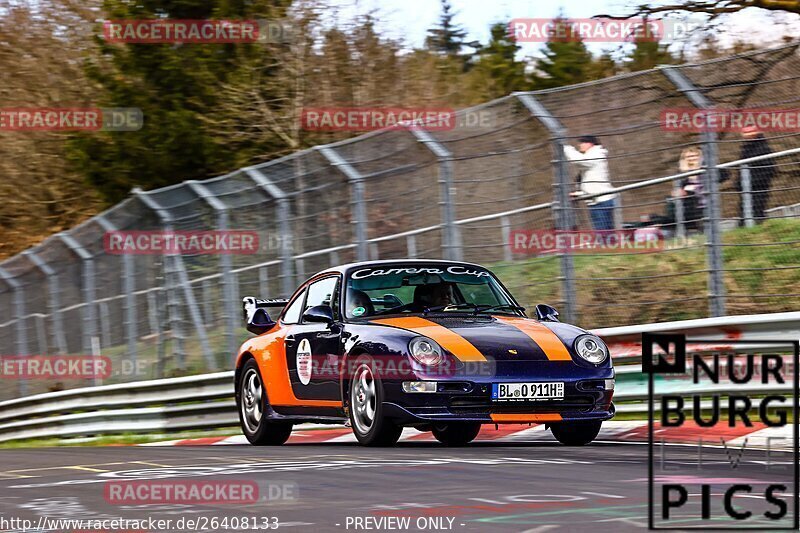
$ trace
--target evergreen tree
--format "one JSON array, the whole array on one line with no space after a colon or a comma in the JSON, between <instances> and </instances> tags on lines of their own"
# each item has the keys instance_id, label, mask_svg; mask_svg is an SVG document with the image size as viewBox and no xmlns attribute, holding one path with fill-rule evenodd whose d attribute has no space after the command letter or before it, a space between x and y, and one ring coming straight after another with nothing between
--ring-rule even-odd
<instances>
[{"instance_id":1,"label":"evergreen tree","mask_svg":"<svg viewBox=\"0 0 800 533\"><path fill-rule=\"evenodd\" d=\"M583 82L592 79L592 73L593 57L579 36L575 35L566 38L559 36L557 28L552 28L543 52L544 57L536 61L535 67L537 72L534 76L535 85L537 89L558 87ZM554 21L554 26L561 24L568 25L570 21L560 14Z\"/></svg>"},{"instance_id":2,"label":"evergreen tree","mask_svg":"<svg viewBox=\"0 0 800 533\"><path fill-rule=\"evenodd\" d=\"M464 63L465 68L469 58L462 55L462 49L466 46L465 39L467 32L453 20L457 13L453 12L449 0L441 0L442 12L437 26L428 30L428 35L425 41L426 48L435 53L452 58L460 58Z\"/></svg>"},{"instance_id":3,"label":"evergreen tree","mask_svg":"<svg viewBox=\"0 0 800 533\"><path fill-rule=\"evenodd\" d=\"M216 109L220 95L220 88L244 56L269 53L262 43L240 44L120 44L98 41L103 55L89 62L88 75L102 88L101 105L109 107L136 107L143 111L144 125L140 131L110 132L77 135L70 141L70 158L73 166L109 202L119 201L128 195L133 185L147 189L173 184L189 179L201 179L226 172L233 168L233 154L225 147L224 139L214 139L202 117ZM104 11L108 19L197 19L274 20L283 16L289 0L260 0L244 3L221 0L152 0L134 3L123 0L105 0Z\"/></svg>"},{"instance_id":4,"label":"evergreen tree","mask_svg":"<svg viewBox=\"0 0 800 533\"><path fill-rule=\"evenodd\" d=\"M520 48L515 39L508 31L508 25L504 23L494 23L490 29L491 37L489 43L477 52L474 67L471 72L471 85L482 100L501 97L516 91L530 90L531 86L525 72L525 63L515 58Z\"/></svg>"},{"instance_id":5,"label":"evergreen tree","mask_svg":"<svg viewBox=\"0 0 800 533\"><path fill-rule=\"evenodd\" d=\"M668 45L662 44L655 40L644 38L639 38L635 40L634 46L630 54L625 61L628 70L632 72L651 69L662 64L676 64L679 60L668 50Z\"/></svg>"},{"instance_id":6,"label":"evergreen tree","mask_svg":"<svg viewBox=\"0 0 800 533\"><path fill-rule=\"evenodd\" d=\"M620 69L620 65L615 60L611 52L609 51L605 51L596 59L595 59L590 69L590 79L601 79L613 76L619 73Z\"/></svg>"}]
</instances>

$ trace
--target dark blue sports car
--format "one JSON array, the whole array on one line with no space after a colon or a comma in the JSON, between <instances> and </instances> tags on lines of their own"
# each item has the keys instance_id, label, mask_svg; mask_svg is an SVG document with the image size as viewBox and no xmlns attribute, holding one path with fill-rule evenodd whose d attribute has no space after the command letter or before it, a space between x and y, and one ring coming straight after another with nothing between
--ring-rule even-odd
<instances>
[{"instance_id":1,"label":"dark blue sports car","mask_svg":"<svg viewBox=\"0 0 800 533\"><path fill-rule=\"evenodd\" d=\"M288 300L243 299L248 330L258 335L243 343L236 361L236 398L243 432L252 444L283 444L297 422L349 423L360 443L367 445L391 445L397 441L404 426L431 432L441 443L461 446L475 439L482 424L543 423L565 445L585 445L596 437L603 421L613 417L614 372L608 349L601 339L578 327L558 322L558 314L551 306L537 305L532 319L491 272L476 264L429 260L395 260L349 264L320 272L301 285ZM275 321L267 314L270 307L283 308Z\"/></svg>"}]
</instances>

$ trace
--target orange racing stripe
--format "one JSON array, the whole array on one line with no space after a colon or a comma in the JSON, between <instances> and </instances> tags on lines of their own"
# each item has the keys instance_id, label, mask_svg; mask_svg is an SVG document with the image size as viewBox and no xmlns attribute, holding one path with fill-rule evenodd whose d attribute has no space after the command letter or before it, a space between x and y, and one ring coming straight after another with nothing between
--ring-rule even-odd
<instances>
[{"instance_id":1,"label":"orange racing stripe","mask_svg":"<svg viewBox=\"0 0 800 533\"><path fill-rule=\"evenodd\" d=\"M449 329L425 318L417 317L403 317L372 320L371 322L413 331L421 335L429 337L451 353L462 362L487 361L480 351L465 338Z\"/></svg>"},{"instance_id":2,"label":"orange racing stripe","mask_svg":"<svg viewBox=\"0 0 800 533\"><path fill-rule=\"evenodd\" d=\"M561 415L557 413L548 414L490 414L492 421L496 423L507 423L556 422L561 421L562 419Z\"/></svg>"},{"instance_id":3,"label":"orange racing stripe","mask_svg":"<svg viewBox=\"0 0 800 533\"><path fill-rule=\"evenodd\" d=\"M556 334L551 330L545 326L535 321L529 319L500 316L494 316L494 318L501 322L515 327L524 333L536 343L542 349L549 361L571 361L572 359L566 347Z\"/></svg>"}]
</instances>

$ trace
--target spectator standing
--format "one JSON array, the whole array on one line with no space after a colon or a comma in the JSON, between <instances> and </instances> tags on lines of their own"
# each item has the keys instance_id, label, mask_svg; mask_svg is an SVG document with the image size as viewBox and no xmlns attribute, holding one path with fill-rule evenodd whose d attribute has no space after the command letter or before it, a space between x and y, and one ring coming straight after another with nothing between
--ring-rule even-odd
<instances>
[{"instance_id":1,"label":"spectator standing","mask_svg":"<svg viewBox=\"0 0 800 533\"><path fill-rule=\"evenodd\" d=\"M566 144L564 150L567 159L581 167L581 174L578 191L572 192L570 196L577 197L601 194L585 200L589 209L592 226L595 231L606 231L614 229L614 210L616 206L617 193L610 192L613 188L610 182L607 157L608 153L596 136L588 135L578 138L578 149Z\"/></svg>"},{"instance_id":2,"label":"spectator standing","mask_svg":"<svg viewBox=\"0 0 800 533\"><path fill-rule=\"evenodd\" d=\"M755 222L760 224L766 217L765 212L767 208L773 179L776 174L776 168L775 159L768 158L746 164L750 170L750 174L752 206L752 215ZM744 140L741 148L740 159L745 159L770 154L772 150L765 136L756 127L744 127L741 133ZM745 222L743 199L739 211L739 225L743 226ZM740 178L736 188L741 193L743 189L740 171Z\"/></svg>"},{"instance_id":3,"label":"spectator standing","mask_svg":"<svg viewBox=\"0 0 800 533\"><path fill-rule=\"evenodd\" d=\"M679 181L672 192L672 198L682 202L683 210L683 219L686 224L687 229L694 230L699 229L699 222L703 217L706 199L704 193L705 174L697 174ZM679 161L679 169L681 173L699 170L703 167L703 159L702 152L699 148L693 146L683 149ZM671 218L675 221L675 214L671 213Z\"/></svg>"}]
</instances>

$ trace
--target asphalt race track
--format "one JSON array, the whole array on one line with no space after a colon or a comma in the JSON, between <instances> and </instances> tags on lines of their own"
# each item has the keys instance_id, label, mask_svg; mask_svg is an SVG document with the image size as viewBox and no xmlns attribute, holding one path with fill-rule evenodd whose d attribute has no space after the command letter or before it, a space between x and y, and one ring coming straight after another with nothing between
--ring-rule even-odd
<instances>
[{"instance_id":1,"label":"asphalt race track","mask_svg":"<svg viewBox=\"0 0 800 533\"><path fill-rule=\"evenodd\" d=\"M436 443L410 441L389 449L367 449L351 443L291 444L276 448L241 446L52 448L38 449L9 449L0 451L0 517L27 519L38 525L44 519L156 518L165 519L207 519L205 531L232 531L238 528L210 527L212 518L231 517L261 519L286 531L630 531L647 529L647 444L600 442L581 448L567 448L556 443L513 441L476 442L466 448L446 448ZM108 502L103 489L109 480L119 480L253 480L261 487L284 487L283 491L268 496L266 488L259 502L250 505L196 504L121 505ZM699 475L713 483L748 482L756 486L779 481L792 485L791 455L776 453L767 469L763 450L746 450L735 469L730 465L731 451L720 448L703 448L702 469L697 468L697 446L666 447L668 470L655 473L689 483ZM764 499L734 498L735 504L756 510ZM190 528L179 528L141 528L146 531L182 531ZM685 511L698 513L699 502Z\"/></svg>"}]
</instances>

